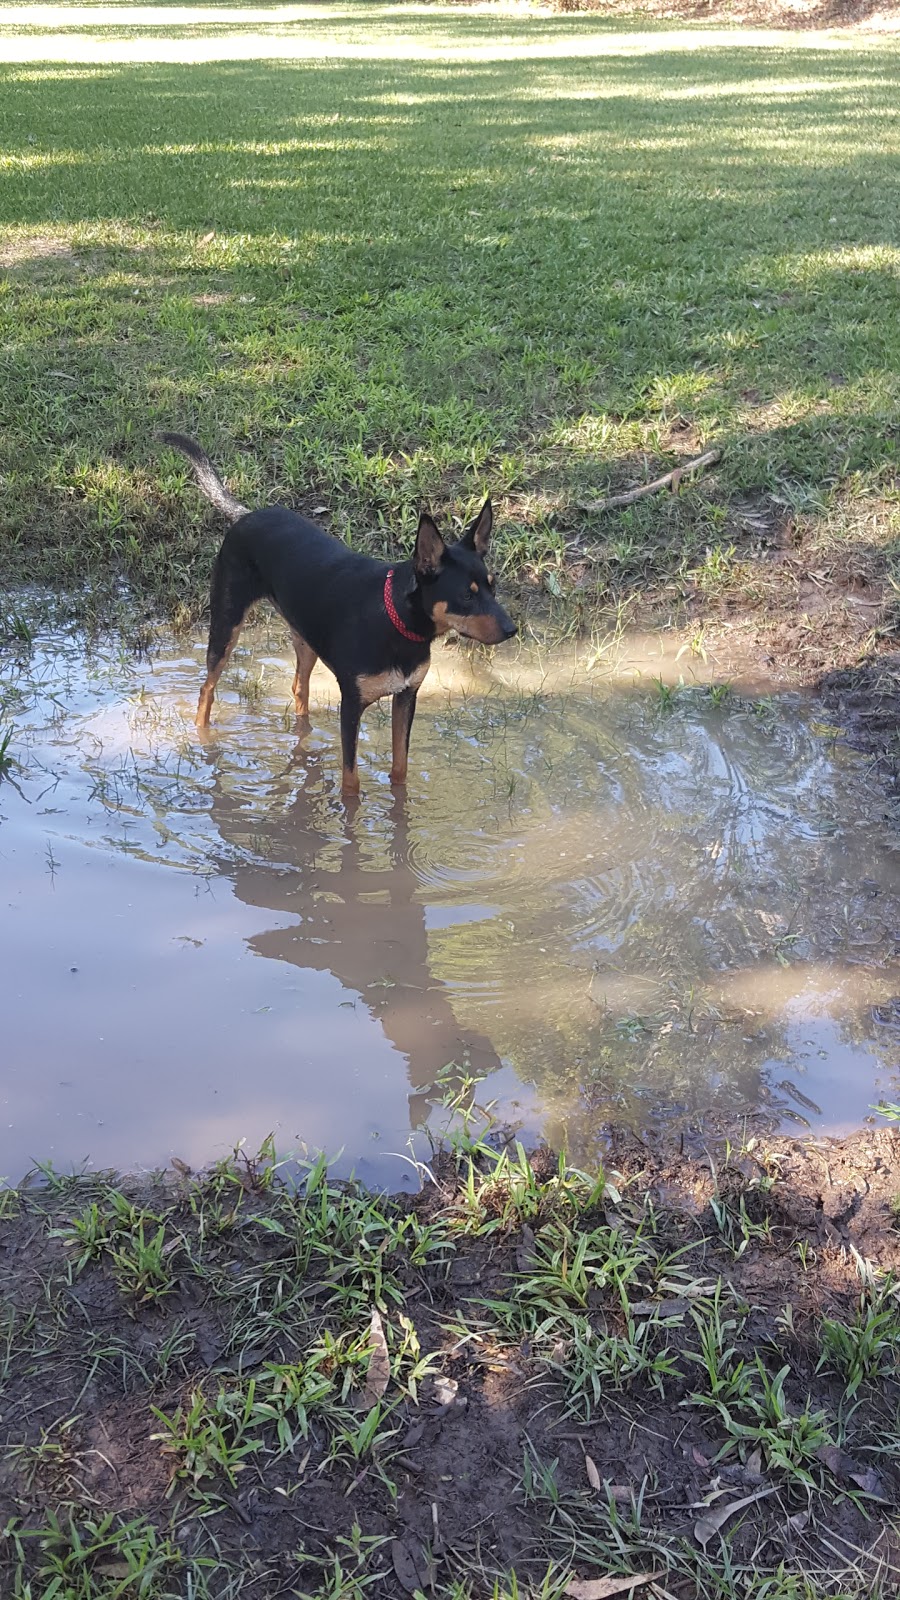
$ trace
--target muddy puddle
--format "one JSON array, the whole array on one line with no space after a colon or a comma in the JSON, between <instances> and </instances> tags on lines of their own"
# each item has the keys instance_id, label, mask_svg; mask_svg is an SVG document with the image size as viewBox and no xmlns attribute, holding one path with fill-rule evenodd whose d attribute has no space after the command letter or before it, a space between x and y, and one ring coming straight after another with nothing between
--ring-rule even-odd
<instances>
[{"instance_id":1,"label":"muddy puddle","mask_svg":"<svg viewBox=\"0 0 900 1600\"><path fill-rule=\"evenodd\" d=\"M567 1139L574 1159L589 1161L611 1120L654 1134L764 1113L774 1128L838 1133L861 1125L878 1099L898 1097L900 860L866 767L799 697L703 686L715 669L638 642L597 658L510 650L491 661L444 649L420 697L407 797L389 790L389 715L370 711L361 743L362 804L349 811L338 795L338 726L332 682L318 669L313 681L313 730L301 739L288 708L292 665L277 626L249 629L221 688L212 740L198 745L192 723L204 642L168 646L144 662L68 637L38 637L26 659L1 661L2 727L12 725L13 774L0 784L0 938L3 972L0 1174L18 1180L34 1161L138 1169L180 1158L196 1166L274 1133L278 1151L329 1151L338 1169L393 1188L417 1183L408 1153L428 1154L428 1130L446 1123L445 1099L464 1072L484 1079L478 1094L526 1138Z\"/></svg>"}]
</instances>

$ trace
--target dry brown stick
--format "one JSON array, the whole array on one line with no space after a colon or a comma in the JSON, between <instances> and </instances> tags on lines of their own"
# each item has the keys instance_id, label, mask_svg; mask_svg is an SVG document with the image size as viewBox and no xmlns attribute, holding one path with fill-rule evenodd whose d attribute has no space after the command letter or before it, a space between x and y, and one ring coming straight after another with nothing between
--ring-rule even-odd
<instances>
[{"instance_id":1,"label":"dry brown stick","mask_svg":"<svg viewBox=\"0 0 900 1600\"><path fill-rule=\"evenodd\" d=\"M587 513L596 513L627 506L643 497L667 488L677 491L682 479L689 476L721 460L721 450L713 449L676 468L653 482L602 500L577 504L573 509Z\"/></svg>"}]
</instances>

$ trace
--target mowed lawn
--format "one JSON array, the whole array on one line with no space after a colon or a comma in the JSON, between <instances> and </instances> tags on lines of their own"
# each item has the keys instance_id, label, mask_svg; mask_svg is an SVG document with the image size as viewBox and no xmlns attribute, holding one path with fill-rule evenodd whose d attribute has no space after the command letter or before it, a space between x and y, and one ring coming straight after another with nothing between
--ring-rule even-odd
<instances>
[{"instance_id":1,"label":"mowed lawn","mask_svg":"<svg viewBox=\"0 0 900 1600\"><path fill-rule=\"evenodd\" d=\"M187 619L201 608L218 524L177 461L154 443L154 430L176 427L198 435L244 499L279 496L308 510L325 506L334 528L361 545L393 547L410 533L422 498L445 516L466 514L490 487L503 517L497 563L552 599L581 607L686 579L709 595L734 585L752 599L747 552L776 538L780 513L814 565L878 582L891 572L900 479L900 39L717 31L440 6L349 3L334 6L0 7L0 575L8 582L51 578L100 600L127 581L141 605ZM723 449L722 466L676 496L656 497L629 511L586 516L577 504L638 483L712 445ZM565 544L577 536L593 554L572 568Z\"/></svg>"}]
</instances>

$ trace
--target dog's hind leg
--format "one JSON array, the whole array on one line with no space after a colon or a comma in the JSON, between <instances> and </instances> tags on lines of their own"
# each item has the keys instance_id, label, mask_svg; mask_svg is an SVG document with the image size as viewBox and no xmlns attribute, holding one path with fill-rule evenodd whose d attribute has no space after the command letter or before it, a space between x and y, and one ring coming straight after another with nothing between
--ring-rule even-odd
<instances>
[{"instance_id":1,"label":"dog's hind leg","mask_svg":"<svg viewBox=\"0 0 900 1600\"><path fill-rule=\"evenodd\" d=\"M200 730L208 728L216 687L236 643L248 610L264 593L263 587L251 572L230 562L223 562L220 553L213 570L210 606L210 628L207 655L207 673L200 693L195 723Z\"/></svg>"},{"instance_id":2,"label":"dog's hind leg","mask_svg":"<svg viewBox=\"0 0 900 1600\"><path fill-rule=\"evenodd\" d=\"M308 718L309 708L309 690L311 673L318 659L317 655L298 632L291 629L296 655L296 670L293 681L292 688L295 710L298 717Z\"/></svg>"}]
</instances>

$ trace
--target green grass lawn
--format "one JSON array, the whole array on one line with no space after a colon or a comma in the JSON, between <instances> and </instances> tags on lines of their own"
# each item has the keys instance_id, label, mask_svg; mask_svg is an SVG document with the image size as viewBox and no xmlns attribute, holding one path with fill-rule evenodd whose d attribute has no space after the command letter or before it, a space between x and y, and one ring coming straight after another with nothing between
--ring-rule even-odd
<instances>
[{"instance_id":1,"label":"green grass lawn","mask_svg":"<svg viewBox=\"0 0 900 1600\"><path fill-rule=\"evenodd\" d=\"M153 445L154 430L179 427L200 437L241 497L329 507L334 528L360 544L393 546L410 533L419 500L460 516L490 487L502 510L501 562L508 573L581 608L672 583L754 598L746 550L785 529L830 573L878 579L888 570L898 529L900 354L900 126L896 114L900 41L654 29L598 20L352 3L334 7L216 8L213 21L178 5L156 6L154 26L107 25L108 8L57 8L61 33L22 6L0 9L0 406L0 575L7 581L53 578L101 601L126 578L144 606L186 618L201 608L219 526L175 459ZM637 483L713 444L724 449L723 466L693 487L626 511L585 518L576 503ZM593 552L590 563L566 564L565 542L578 534Z\"/></svg>"}]
</instances>

